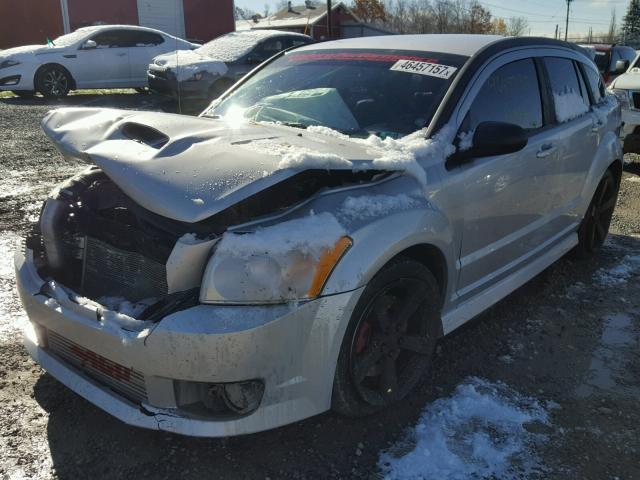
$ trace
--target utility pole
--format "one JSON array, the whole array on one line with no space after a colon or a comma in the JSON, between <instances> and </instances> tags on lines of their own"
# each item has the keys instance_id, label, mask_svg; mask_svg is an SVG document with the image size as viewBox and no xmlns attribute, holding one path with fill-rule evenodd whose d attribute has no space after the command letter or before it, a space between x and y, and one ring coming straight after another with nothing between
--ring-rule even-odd
<instances>
[{"instance_id":1,"label":"utility pole","mask_svg":"<svg viewBox=\"0 0 640 480\"><path fill-rule=\"evenodd\" d=\"M558 33L559 26L560 25L556 24L555 31L554 39L558 39L558 37L559 31Z\"/></svg>"},{"instance_id":2,"label":"utility pole","mask_svg":"<svg viewBox=\"0 0 640 480\"><path fill-rule=\"evenodd\" d=\"M568 33L569 17L570 9L570 5L573 0L566 0L567 5L566 18L565 35L565 39L563 40L567 41Z\"/></svg>"},{"instance_id":3,"label":"utility pole","mask_svg":"<svg viewBox=\"0 0 640 480\"><path fill-rule=\"evenodd\" d=\"M330 40L332 39L332 0L327 0L327 39Z\"/></svg>"}]
</instances>

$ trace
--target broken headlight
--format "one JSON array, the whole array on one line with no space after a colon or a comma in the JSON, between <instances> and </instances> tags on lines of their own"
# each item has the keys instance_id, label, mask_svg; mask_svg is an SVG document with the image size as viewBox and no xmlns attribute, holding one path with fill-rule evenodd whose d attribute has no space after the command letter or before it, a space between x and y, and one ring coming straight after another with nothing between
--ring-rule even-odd
<instances>
[{"instance_id":1,"label":"broken headlight","mask_svg":"<svg viewBox=\"0 0 640 480\"><path fill-rule=\"evenodd\" d=\"M304 249L294 248L286 251L268 252L256 251L252 253L239 255L228 249L217 249L208 263L202 282L200 301L204 303L260 304L269 303L281 303L294 300L307 300L319 296L329 276L340 259L352 244L350 237L342 236L333 245L316 252L311 252Z\"/></svg>"}]
</instances>

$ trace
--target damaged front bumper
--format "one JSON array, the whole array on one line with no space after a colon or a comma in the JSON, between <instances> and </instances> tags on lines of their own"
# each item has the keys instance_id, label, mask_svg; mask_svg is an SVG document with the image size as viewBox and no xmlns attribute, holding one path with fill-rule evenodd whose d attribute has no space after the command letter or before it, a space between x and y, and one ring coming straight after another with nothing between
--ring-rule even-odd
<instances>
[{"instance_id":1,"label":"damaged front bumper","mask_svg":"<svg viewBox=\"0 0 640 480\"><path fill-rule=\"evenodd\" d=\"M220 437L251 433L278 427L330 409L334 371L344 331L362 289L298 304L262 306L228 306L200 305L170 314L150 327L138 332L104 327L94 305L50 299L41 287L46 284L34 267L32 250L15 254L15 266L19 293L30 320L25 332L25 346L36 362L65 385L97 406L128 424L193 436ZM243 384L249 381L260 382L264 387L257 408L248 413L223 414L192 410L183 406L184 385L210 385Z\"/></svg>"}]
</instances>

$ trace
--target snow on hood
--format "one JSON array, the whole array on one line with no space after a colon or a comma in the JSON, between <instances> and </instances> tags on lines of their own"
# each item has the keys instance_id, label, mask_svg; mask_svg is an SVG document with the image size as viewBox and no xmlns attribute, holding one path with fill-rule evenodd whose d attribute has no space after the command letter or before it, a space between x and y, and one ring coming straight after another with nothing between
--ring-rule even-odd
<instances>
[{"instance_id":1,"label":"snow on hood","mask_svg":"<svg viewBox=\"0 0 640 480\"><path fill-rule=\"evenodd\" d=\"M65 108L49 112L43 120L43 129L64 156L96 164L132 199L145 208L165 217L187 222L197 222L294 175L309 168L330 168L316 161L324 154L345 160L331 165L332 169L370 168L374 158L365 146L319 134L273 124L244 124L232 129L224 120L151 112L138 112L111 109ZM292 155L298 155L299 162L295 166L281 165L282 156L274 155L270 147L276 141L282 150L286 145ZM165 144L153 146L154 140L139 140L145 136L144 132L164 138ZM252 143L270 141L269 148L255 148ZM143 134L127 131L131 125L139 126Z\"/></svg>"},{"instance_id":2,"label":"snow on hood","mask_svg":"<svg viewBox=\"0 0 640 480\"><path fill-rule=\"evenodd\" d=\"M431 138L426 138L426 130L420 130L398 140L371 137L363 140L348 137L325 127L313 127L303 130L272 123L234 123L226 120L164 113L90 108L65 108L48 112L42 123L43 129L64 156L96 164L133 200L143 207L162 216L190 223L203 220L245 199L302 171L313 169L401 171L415 178L425 191L428 182L426 171L431 166L442 161L456 149L451 145L455 131L448 125Z\"/></svg>"},{"instance_id":3,"label":"snow on hood","mask_svg":"<svg viewBox=\"0 0 640 480\"><path fill-rule=\"evenodd\" d=\"M25 58L36 54L43 53L51 53L60 49L60 48L45 46L47 45L30 45L24 46L16 47L0 51L0 61L5 60L9 58L14 59Z\"/></svg>"},{"instance_id":4,"label":"snow on hood","mask_svg":"<svg viewBox=\"0 0 640 480\"><path fill-rule=\"evenodd\" d=\"M224 62L211 57L199 54L191 50L180 50L160 55L154 58L153 64L170 69L175 72L178 81L184 81L190 78L197 72L207 72L216 76L221 76L227 73L228 68Z\"/></svg>"}]
</instances>

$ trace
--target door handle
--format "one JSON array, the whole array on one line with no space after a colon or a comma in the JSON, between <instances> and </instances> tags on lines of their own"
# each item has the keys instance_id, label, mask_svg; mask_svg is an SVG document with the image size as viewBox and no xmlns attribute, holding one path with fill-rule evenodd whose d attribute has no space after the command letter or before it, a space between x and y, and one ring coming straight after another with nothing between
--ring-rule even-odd
<instances>
[{"instance_id":1,"label":"door handle","mask_svg":"<svg viewBox=\"0 0 640 480\"><path fill-rule=\"evenodd\" d=\"M549 156L553 154L557 149L556 145L550 144L546 144L548 145L543 145L538 151L536 155L537 158L544 158Z\"/></svg>"}]
</instances>

